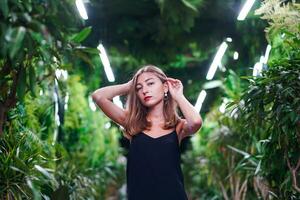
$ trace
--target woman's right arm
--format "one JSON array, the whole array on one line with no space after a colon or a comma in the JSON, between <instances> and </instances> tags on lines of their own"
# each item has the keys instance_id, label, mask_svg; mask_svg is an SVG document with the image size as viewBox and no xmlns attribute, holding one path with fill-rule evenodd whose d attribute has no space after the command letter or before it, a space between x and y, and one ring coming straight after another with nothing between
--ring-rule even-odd
<instances>
[{"instance_id":1,"label":"woman's right arm","mask_svg":"<svg viewBox=\"0 0 300 200\"><path fill-rule=\"evenodd\" d=\"M124 127L127 114L125 110L114 104L112 101L115 96L126 95L127 95L131 86L132 80L128 82L123 84L108 86L95 90L92 94L92 98L93 100L105 114L107 116L115 122Z\"/></svg>"}]
</instances>

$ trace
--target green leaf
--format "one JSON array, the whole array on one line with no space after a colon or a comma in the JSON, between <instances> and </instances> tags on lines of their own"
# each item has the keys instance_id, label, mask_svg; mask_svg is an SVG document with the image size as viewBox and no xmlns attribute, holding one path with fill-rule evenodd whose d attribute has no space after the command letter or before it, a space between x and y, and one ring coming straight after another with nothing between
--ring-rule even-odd
<instances>
[{"instance_id":1,"label":"green leaf","mask_svg":"<svg viewBox=\"0 0 300 200\"><path fill-rule=\"evenodd\" d=\"M8 4L7 0L1 0L0 3L0 9L2 12L5 20L7 18L9 11Z\"/></svg>"},{"instance_id":2,"label":"green leaf","mask_svg":"<svg viewBox=\"0 0 300 200\"><path fill-rule=\"evenodd\" d=\"M258 173L261 169L261 160L260 160L257 166L254 174L257 175Z\"/></svg>"},{"instance_id":3,"label":"green leaf","mask_svg":"<svg viewBox=\"0 0 300 200\"><path fill-rule=\"evenodd\" d=\"M76 47L75 50L79 50L90 54L94 54L98 55L99 54L99 50L96 48L85 47L79 46L81 47Z\"/></svg>"},{"instance_id":4,"label":"green leaf","mask_svg":"<svg viewBox=\"0 0 300 200\"><path fill-rule=\"evenodd\" d=\"M34 167L46 177L50 179L51 181L53 178L53 176L44 168L38 165L34 165Z\"/></svg>"},{"instance_id":5,"label":"green leaf","mask_svg":"<svg viewBox=\"0 0 300 200\"><path fill-rule=\"evenodd\" d=\"M19 172L23 174L27 174L22 170L19 169L19 168L12 166L8 166L13 170Z\"/></svg>"},{"instance_id":6,"label":"green leaf","mask_svg":"<svg viewBox=\"0 0 300 200\"><path fill-rule=\"evenodd\" d=\"M34 198L34 200L37 200L42 198L40 197L38 189L36 189L36 188L32 182L29 178L26 178L26 182L28 186L31 190L33 194Z\"/></svg>"},{"instance_id":7,"label":"green leaf","mask_svg":"<svg viewBox=\"0 0 300 200\"><path fill-rule=\"evenodd\" d=\"M26 90L26 70L22 65L20 68L18 80L17 91L17 95L20 101L22 102L24 99L25 94Z\"/></svg>"},{"instance_id":8,"label":"green leaf","mask_svg":"<svg viewBox=\"0 0 300 200\"><path fill-rule=\"evenodd\" d=\"M87 27L83 29L83 30L76 34L71 37L71 41L76 42L74 43L79 43L86 39L87 37L90 33L92 29L90 28L92 27Z\"/></svg>"},{"instance_id":9,"label":"green leaf","mask_svg":"<svg viewBox=\"0 0 300 200\"><path fill-rule=\"evenodd\" d=\"M196 12L198 12L197 8L194 6L189 2L185 0L181 0L182 3L187 7L191 9Z\"/></svg>"},{"instance_id":10,"label":"green leaf","mask_svg":"<svg viewBox=\"0 0 300 200\"><path fill-rule=\"evenodd\" d=\"M36 79L36 75L34 67L31 65L29 67L29 84L31 93L33 97L36 97L35 89Z\"/></svg>"},{"instance_id":11,"label":"green leaf","mask_svg":"<svg viewBox=\"0 0 300 200\"><path fill-rule=\"evenodd\" d=\"M246 152L231 146L232 145L227 145L227 147L236 152L241 154L246 158L250 157L251 155L250 154Z\"/></svg>"},{"instance_id":12,"label":"green leaf","mask_svg":"<svg viewBox=\"0 0 300 200\"><path fill-rule=\"evenodd\" d=\"M15 156L13 158L15 164L16 164L15 168L17 166L21 169L19 170L23 169L22 170L27 172L29 170L27 165L25 164L24 160L21 159Z\"/></svg>"},{"instance_id":13,"label":"green leaf","mask_svg":"<svg viewBox=\"0 0 300 200\"><path fill-rule=\"evenodd\" d=\"M32 3L31 2L27 2L25 3L24 1L24 5L28 12L31 12L32 10Z\"/></svg>"},{"instance_id":14,"label":"green leaf","mask_svg":"<svg viewBox=\"0 0 300 200\"><path fill-rule=\"evenodd\" d=\"M9 55L10 58L13 59L21 47L23 43L24 35L25 37L26 29L22 26L17 29L13 29L12 34L13 39L14 37L14 41L11 42L10 50Z\"/></svg>"}]
</instances>

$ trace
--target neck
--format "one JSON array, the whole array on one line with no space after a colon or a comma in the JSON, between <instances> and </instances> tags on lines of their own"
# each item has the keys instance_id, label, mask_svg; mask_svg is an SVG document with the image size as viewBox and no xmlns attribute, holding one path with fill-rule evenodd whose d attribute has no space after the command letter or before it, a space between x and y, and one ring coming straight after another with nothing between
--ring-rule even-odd
<instances>
[{"instance_id":1,"label":"neck","mask_svg":"<svg viewBox=\"0 0 300 200\"><path fill-rule=\"evenodd\" d=\"M147 115L147 119L151 121L164 121L163 109L163 105L164 104L160 103L156 105L151 108L150 107Z\"/></svg>"}]
</instances>

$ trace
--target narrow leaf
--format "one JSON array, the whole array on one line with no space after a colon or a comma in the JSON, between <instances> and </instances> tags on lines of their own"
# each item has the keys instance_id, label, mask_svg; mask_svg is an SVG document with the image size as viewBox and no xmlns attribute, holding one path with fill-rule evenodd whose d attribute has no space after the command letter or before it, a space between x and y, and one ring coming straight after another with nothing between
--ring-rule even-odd
<instances>
[{"instance_id":1,"label":"narrow leaf","mask_svg":"<svg viewBox=\"0 0 300 200\"><path fill-rule=\"evenodd\" d=\"M21 47L23 43L24 35L25 37L26 29L22 26L17 29L18 30L13 30L13 34L12 34L14 38L14 41L11 42L10 52L9 55L11 59L13 59Z\"/></svg>"},{"instance_id":2,"label":"narrow leaf","mask_svg":"<svg viewBox=\"0 0 300 200\"><path fill-rule=\"evenodd\" d=\"M29 71L29 84L31 93L33 97L36 97L35 89L36 79L36 75L34 67L31 65L30 64Z\"/></svg>"},{"instance_id":3,"label":"narrow leaf","mask_svg":"<svg viewBox=\"0 0 300 200\"><path fill-rule=\"evenodd\" d=\"M87 37L90 33L92 29L90 28L92 27L87 27L83 29L83 30L76 34L72 36L71 41L76 42L74 43L79 43L86 39Z\"/></svg>"},{"instance_id":4,"label":"narrow leaf","mask_svg":"<svg viewBox=\"0 0 300 200\"><path fill-rule=\"evenodd\" d=\"M7 18L9 11L8 4L7 0L1 0L0 3L0 9L2 12L5 19Z\"/></svg>"},{"instance_id":5,"label":"narrow leaf","mask_svg":"<svg viewBox=\"0 0 300 200\"><path fill-rule=\"evenodd\" d=\"M26 71L24 67L22 65L20 68L18 80L17 91L17 95L20 101L23 101L25 95L26 87Z\"/></svg>"},{"instance_id":6,"label":"narrow leaf","mask_svg":"<svg viewBox=\"0 0 300 200\"><path fill-rule=\"evenodd\" d=\"M187 1L185 0L181 0L184 5L189 8L196 12L198 12L197 8Z\"/></svg>"}]
</instances>

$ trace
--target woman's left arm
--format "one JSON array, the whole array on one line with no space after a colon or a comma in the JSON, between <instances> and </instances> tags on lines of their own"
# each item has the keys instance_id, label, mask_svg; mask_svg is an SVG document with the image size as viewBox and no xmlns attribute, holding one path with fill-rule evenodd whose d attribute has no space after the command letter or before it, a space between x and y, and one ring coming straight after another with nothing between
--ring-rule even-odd
<instances>
[{"instance_id":1,"label":"woman's left arm","mask_svg":"<svg viewBox=\"0 0 300 200\"><path fill-rule=\"evenodd\" d=\"M168 81L169 91L172 96L177 103L185 119L183 119L183 126L182 130L185 137L192 134L196 132L201 128L202 124L202 119L200 115L194 107L186 98L183 93L183 86L180 80L179 79L167 78Z\"/></svg>"}]
</instances>

